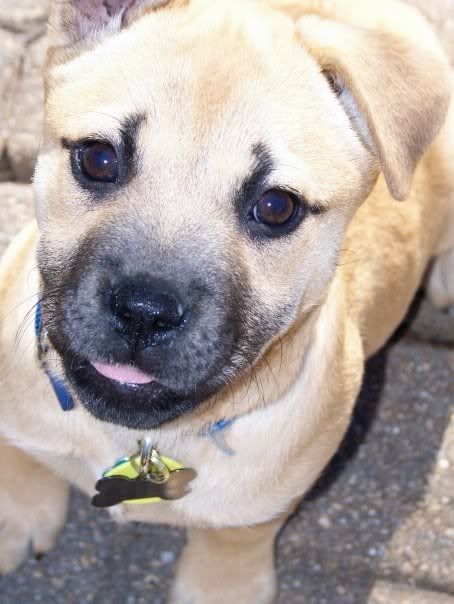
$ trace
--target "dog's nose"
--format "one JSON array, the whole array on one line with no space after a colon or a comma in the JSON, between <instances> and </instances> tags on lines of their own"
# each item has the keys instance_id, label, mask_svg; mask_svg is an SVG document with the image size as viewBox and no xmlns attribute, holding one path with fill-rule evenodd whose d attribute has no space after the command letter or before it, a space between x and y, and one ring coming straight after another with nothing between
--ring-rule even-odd
<instances>
[{"instance_id":1,"label":"dog's nose","mask_svg":"<svg viewBox=\"0 0 454 604\"><path fill-rule=\"evenodd\" d=\"M110 298L110 307L115 318L117 330L131 343L136 345L140 343L148 345L157 344L165 339L173 332L183 325L184 309L180 300L171 290L160 282L145 284L127 283L112 291Z\"/></svg>"}]
</instances>

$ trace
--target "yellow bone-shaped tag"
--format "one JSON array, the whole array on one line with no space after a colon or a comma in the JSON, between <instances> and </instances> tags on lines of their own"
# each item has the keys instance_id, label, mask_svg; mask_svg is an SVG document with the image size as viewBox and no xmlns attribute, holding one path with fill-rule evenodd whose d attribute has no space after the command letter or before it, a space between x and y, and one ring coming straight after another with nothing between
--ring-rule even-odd
<instances>
[{"instance_id":1,"label":"yellow bone-shaped tag","mask_svg":"<svg viewBox=\"0 0 454 604\"><path fill-rule=\"evenodd\" d=\"M140 458L140 453L138 453L130 458L123 458L119 460L110 468L103 473L103 478L109 478L118 476L134 480L139 478ZM184 468L179 462L164 456L160 456L162 461L171 473ZM123 501L124 503L131 504L140 504L155 503L163 500L159 497L152 497L154 498L139 499Z\"/></svg>"}]
</instances>

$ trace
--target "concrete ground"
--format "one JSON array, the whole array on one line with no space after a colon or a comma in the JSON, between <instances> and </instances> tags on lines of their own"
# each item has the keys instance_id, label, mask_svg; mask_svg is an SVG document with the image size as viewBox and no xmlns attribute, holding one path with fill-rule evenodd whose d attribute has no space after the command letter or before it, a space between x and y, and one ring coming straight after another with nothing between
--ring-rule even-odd
<instances>
[{"instance_id":1,"label":"concrete ground","mask_svg":"<svg viewBox=\"0 0 454 604\"><path fill-rule=\"evenodd\" d=\"M281 604L454 604L454 417L452 413L454 398L454 314L436 312L421 298L417 298L405 325L387 349L370 361L352 426L338 455L281 534L277 549ZM185 539L182 530L141 525L115 526L104 513L93 509L86 498L74 492L69 521L57 548L40 560L30 557L20 571L0 579L0 604L40 602L47 604L115 604L164 603L176 559ZM42 110L41 70L45 49L44 28L48 10L47 0L19 0L14 4L0 0L0 254L13 234L32 213L32 197L29 182L38 145ZM414 0L431 18L454 59L454 0L435 0L430 3Z\"/></svg>"}]
</instances>

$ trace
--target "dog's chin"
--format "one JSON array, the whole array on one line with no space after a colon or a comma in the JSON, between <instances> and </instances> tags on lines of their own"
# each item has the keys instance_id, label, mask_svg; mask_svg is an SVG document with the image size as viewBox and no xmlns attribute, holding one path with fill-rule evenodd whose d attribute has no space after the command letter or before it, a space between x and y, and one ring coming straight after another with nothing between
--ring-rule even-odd
<instances>
[{"instance_id":1,"label":"dog's chin","mask_svg":"<svg viewBox=\"0 0 454 604\"><path fill-rule=\"evenodd\" d=\"M202 402L202 397L189 394L182 395L154 380L143 384L123 383L108 378L99 373L92 364L86 361L64 358L63 363L66 377L77 394L78 398L84 406L93 416L102 421L138 430L144 430L157 428L180 417L188 414L198 405Z\"/></svg>"}]
</instances>

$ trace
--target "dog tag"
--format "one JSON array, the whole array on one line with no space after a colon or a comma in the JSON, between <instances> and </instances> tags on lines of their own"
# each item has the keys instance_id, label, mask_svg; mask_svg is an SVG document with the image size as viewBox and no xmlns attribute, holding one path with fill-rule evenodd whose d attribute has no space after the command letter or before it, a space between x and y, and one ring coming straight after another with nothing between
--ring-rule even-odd
<instances>
[{"instance_id":1,"label":"dog tag","mask_svg":"<svg viewBox=\"0 0 454 604\"><path fill-rule=\"evenodd\" d=\"M92 498L92 503L95 507L102 508L110 507L120 503L135 504L141 504L158 502L164 500L170 501L184 497L190 490L188 485L196 476L196 471L184 468L176 461L166 457L161 457L157 451L152 447L150 441L147 439L141 443L141 451L130 457L121 459L111 468L105 471L102 478L96 483L96 489L100 492Z\"/></svg>"},{"instance_id":2,"label":"dog tag","mask_svg":"<svg viewBox=\"0 0 454 604\"><path fill-rule=\"evenodd\" d=\"M97 482L96 489L100 492L93 498L92 503L95 507L102 508L110 507L122 503L134 504L135 503L151 503L163 500L169 501L179 499L183 497L189 492L188 483L194 479L196 475L195 471L191 469L181 469L171 473L168 480L164 483L160 484L155 483L148 479L140 476L134 479L127 478L119 475L110 477L103 478Z\"/></svg>"}]
</instances>

